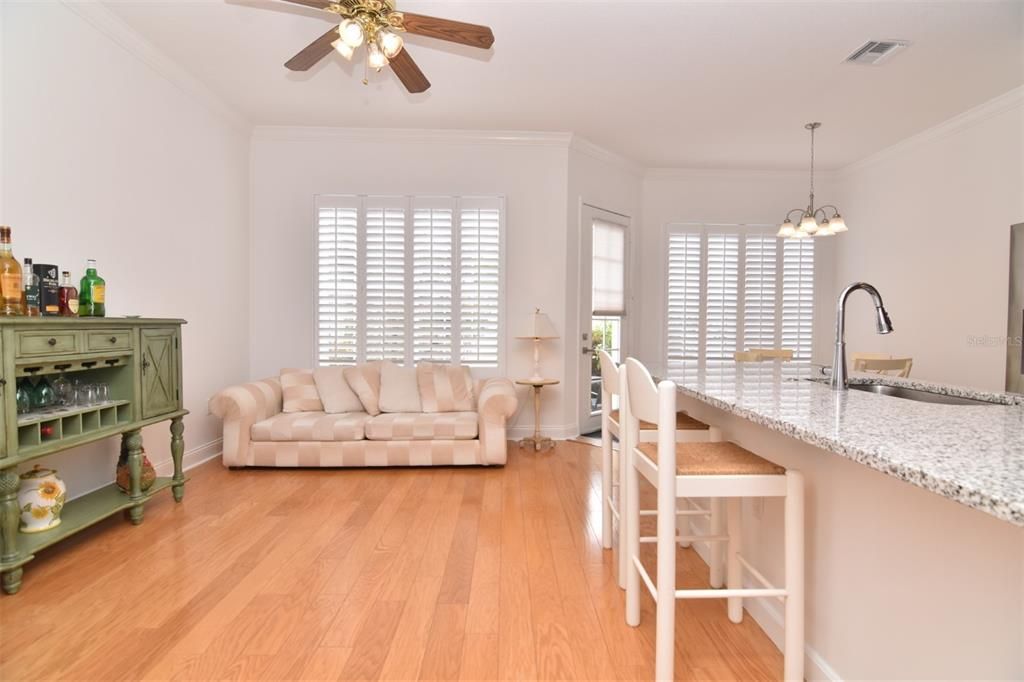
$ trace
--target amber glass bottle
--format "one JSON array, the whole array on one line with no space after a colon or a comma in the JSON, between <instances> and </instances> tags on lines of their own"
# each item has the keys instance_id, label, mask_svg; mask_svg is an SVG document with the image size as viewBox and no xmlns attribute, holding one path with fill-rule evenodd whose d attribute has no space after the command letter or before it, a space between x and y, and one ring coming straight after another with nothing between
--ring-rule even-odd
<instances>
[{"instance_id":1,"label":"amber glass bottle","mask_svg":"<svg viewBox=\"0 0 1024 682\"><path fill-rule=\"evenodd\" d=\"M77 316L79 308L78 292L71 282L69 271L62 271L62 277L59 292L59 315L64 316Z\"/></svg>"},{"instance_id":2,"label":"amber glass bottle","mask_svg":"<svg viewBox=\"0 0 1024 682\"><path fill-rule=\"evenodd\" d=\"M11 228L7 226L0 226L0 315L7 316L24 315L22 304L23 291L22 286L22 270L21 266L13 255L11 245Z\"/></svg>"}]
</instances>

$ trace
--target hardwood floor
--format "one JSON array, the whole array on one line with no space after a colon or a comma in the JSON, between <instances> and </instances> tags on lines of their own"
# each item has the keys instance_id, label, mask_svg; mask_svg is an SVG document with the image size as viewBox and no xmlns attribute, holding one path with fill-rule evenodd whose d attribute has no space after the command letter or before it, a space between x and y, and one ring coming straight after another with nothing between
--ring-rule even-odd
<instances>
[{"instance_id":1,"label":"hardwood floor","mask_svg":"<svg viewBox=\"0 0 1024 682\"><path fill-rule=\"evenodd\" d=\"M427 679L649 679L653 676L654 602L645 594L640 628L624 625L623 594L615 583L611 554L600 547L600 483L596 448L566 441L543 455L513 449L507 467L367 470L225 470L216 460L193 470L182 505L163 494L147 505L145 523L136 529L117 517L45 552L27 566L21 594L0 598L0 679L375 679L398 680ZM680 679L779 679L782 656L749 616L738 626L727 621L724 600L678 601L677 674ZM680 580L687 585L706 585L708 569L692 550L681 550Z\"/></svg>"}]
</instances>

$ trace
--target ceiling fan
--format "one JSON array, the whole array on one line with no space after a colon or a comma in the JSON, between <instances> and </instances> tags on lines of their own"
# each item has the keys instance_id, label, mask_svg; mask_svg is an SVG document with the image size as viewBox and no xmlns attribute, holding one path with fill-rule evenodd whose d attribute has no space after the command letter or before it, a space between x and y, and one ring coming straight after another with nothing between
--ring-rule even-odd
<instances>
[{"instance_id":1,"label":"ceiling fan","mask_svg":"<svg viewBox=\"0 0 1024 682\"><path fill-rule=\"evenodd\" d=\"M396 11L392 0L283 0L291 3L323 10L340 17L341 21L286 62L285 66L292 71L306 71L335 50L347 59L351 59L356 48L367 44L367 66L379 70L389 65L409 92L416 93L426 91L431 85L405 48L401 33L414 34L484 49L490 48L495 39L489 27L423 15Z\"/></svg>"}]
</instances>

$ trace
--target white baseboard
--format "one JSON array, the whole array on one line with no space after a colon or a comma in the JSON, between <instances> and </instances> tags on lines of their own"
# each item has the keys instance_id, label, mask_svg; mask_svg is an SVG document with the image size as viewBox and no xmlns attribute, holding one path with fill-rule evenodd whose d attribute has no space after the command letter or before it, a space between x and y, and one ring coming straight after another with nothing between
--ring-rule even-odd
<instances>
[{"instance_id":1,"label":"white baseboard","mask_svg":"<svg viewBox=\"0 0 1024 682\"><path fill-rule=\"evenodd\" d=\"M744 599L744 608L781 652L784 641L784 626L783 615L776 600L760 599ZM804 678L809 681L818 680L827 680L831 682L842 682L842 678L814 648L804 642L805 663ZM705 563L709 563L708 544L694 543L692 547ZM689 522L698 535L709 532L705 520L700 519ZM761 585L745 579L744 587L759 588Z\"/></svg>"},{"instance_id":2,"label":"white baseboard","mask_svg":"<svg viewBox=\"0 0 1024 682\"><path fill-rule=\"evenodd\" d=\"M222 451L222 437L186 451L183 455L183 469L188 470L206 462L220 455ZM153 463L154 468L159 476L171 476L173 473L173 460L170 457L158 463Z\"/></svg>"},{"instance_id":3,"label":"white baseboard","mask_svg":"<svg viewBox=\"0 0 1024 682\"><path fill-rule=\"evenodd\" d=\"M579 435L579 427L575 424L567 424L563 425L541 425L541 432L542 435L555 440L565 440L574 438ZM507 438L510 440L516 440L533 435L534 429L532 425L516 425L507 427Z\"/></svg>"}]
</instances>

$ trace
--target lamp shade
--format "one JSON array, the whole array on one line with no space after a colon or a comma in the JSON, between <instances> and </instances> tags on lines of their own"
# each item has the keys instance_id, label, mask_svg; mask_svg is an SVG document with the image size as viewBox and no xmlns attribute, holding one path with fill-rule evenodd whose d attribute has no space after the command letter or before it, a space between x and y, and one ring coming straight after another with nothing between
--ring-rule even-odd
<instances>
[{"instance_id":1,"label":"lamp shade","mask_svg":"<svg viewBox=\"0 0 1024 682\"><path fill-rule=\"evenodd\" d=\"M543 313L538 308L524 319L520 327L519 333L516 338L527 339L552 339L559 338L553 324L547 314Z\"/></svg>"}]
</instances>

